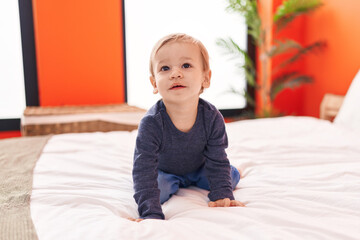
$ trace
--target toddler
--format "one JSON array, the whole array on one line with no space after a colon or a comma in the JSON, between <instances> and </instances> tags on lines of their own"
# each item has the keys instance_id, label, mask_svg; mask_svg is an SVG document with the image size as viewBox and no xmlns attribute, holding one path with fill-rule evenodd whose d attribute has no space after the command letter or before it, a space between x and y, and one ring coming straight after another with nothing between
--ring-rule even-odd
<instances>
[{"instance_id":1,"label":"toddler","mask_svg":"<svg viewBox=\"0 0 360 240\"><path fill-rule=\"evenodd\" d=\"M237 169L230 165L225 150L228 146L228 142L223 117L213 105L199 97L203 90L210 86L211 73L208 52L201 42L185 34L171 34L159 40L152 50L150 61L150 81L153 87L154 94L159 93L162 98L144 116L139 126L134 156L133 175L134 188L135 192L134 197L137 204L140 218L131 220L139 222L145 219L165 219L160 205L166 201L182 187L193 185L209 191L209 207L246 206L233 198L233 191L240 179L240 175Z\"/></svg>"}]
</instances>

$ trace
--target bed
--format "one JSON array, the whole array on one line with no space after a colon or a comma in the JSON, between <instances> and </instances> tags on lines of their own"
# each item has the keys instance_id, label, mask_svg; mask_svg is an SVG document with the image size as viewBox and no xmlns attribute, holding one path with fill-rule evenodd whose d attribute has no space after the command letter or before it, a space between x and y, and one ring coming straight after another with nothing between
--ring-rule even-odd
<instances>
[{"instance_id":1,"label":"bed","mask_svg":"<svg viewBox=\"0 0 360 240\"><path fill-rule=\"evenodd\" d=\"M346 124L347 115L346 106L355 107L347 95L339 113L343 112L341 116L333 122L311 117L298 117L290 116L274 118L246 120L226 124L229 140L228 156L232 164L242 170L242 178L234 192L235 199L245 203L247 207L213 208L208 207L207 191L194 187L180 190L162 207L167 220L146 220L139 223L127 220L138 216L136 203L133 199L132 176L132 157L137 130L87 133L72 133L49 136L20 138L0 141L0 170L2 182L0 212L0 239L151 239L336 239L360 239L360 129L354 124ZM354 104L358 112L360 101ZM351 121L359 119L350 114ZM27 180L20 181L24 175L28 176ZM29 162L33 163L28 166L24 166Z\"/></svg>"}]
</instances>

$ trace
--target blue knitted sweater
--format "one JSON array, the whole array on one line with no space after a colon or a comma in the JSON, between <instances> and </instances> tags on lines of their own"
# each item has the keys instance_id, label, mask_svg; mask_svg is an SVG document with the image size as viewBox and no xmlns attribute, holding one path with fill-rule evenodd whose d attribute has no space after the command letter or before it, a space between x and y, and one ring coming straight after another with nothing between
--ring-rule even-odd
<instances>
[{"instance_id":1,"label":"blue knitted sweater","mask_svg":"<svg viewBox=\"0 0 360 240\"><path fill-rule=\"evenodd\" d=\"M234 199L231 185L230 166L225 150L228 144L224 121L222 116L218 110L211 104L200 98L199 100L197 116L195 123L189 132L185 133L177 129L166 112L166 107L161 99L149 110L141 121L139 126L134 156L133 175L134 188L135 192L134 196L135 200L138 205L138 210L141 218L164 219L159 198L160 194L157 185L157 179L158 169L165 172L181 176L195 171L204 166L205 167L210 186L209 199L213 201L224 198Z\"/></svg>"}]
</instances>

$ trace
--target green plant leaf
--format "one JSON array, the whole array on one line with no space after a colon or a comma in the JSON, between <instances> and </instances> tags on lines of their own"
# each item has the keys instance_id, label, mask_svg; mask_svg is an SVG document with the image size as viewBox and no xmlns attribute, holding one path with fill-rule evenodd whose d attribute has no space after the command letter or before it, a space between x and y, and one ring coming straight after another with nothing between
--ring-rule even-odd
<instances>
[{"instance_id":1,"label":"green plant leaf","mask_svg":"<svg viewBox=\"0 0 360 240\"><path fill-rule=\"evenodd\" d=\"M233 87L232 85L231 87L230 87L228 92L231 93L238 95L243 95L243 92L241 92Z\"/></svg>"},{"instance_id":2,"label":"green plant leaf","mask_svg":"<svg viewBox=\"0 0 360 240\"><path fill-rule=\"evenodd\" d=\"M296 72L291 72L282 75L273 80L272 83L270 91L270 98L273 102L278 93L287 88L294 88L302 85L303 84L308 84L313 82L313 78L309 76L305 75L300 75Z\"/></svg>"},{"instance_id":3,"label":"green plant leaf","mask_svg":"<svg viewBox=\"0 0 360 240\"><path fill-rule=\"evenodd\" d=\"M217 45L223 47L228 50L228 53L232 54L241 55L239 56L244 56L245 53L246 55L246 51L242 50L238 45L232 38L228 38L227 40L223 39L218 39L216 42Z\"/></svg>"},{"instance_id":4,"label":"green plant leaf","mask_svg":"<svg viewBox=\"0 0 360 240\"><path fill-rule=\"evenodd\" d=\"M275 14L274 15L273 19L276 26L276 30L279 31L282 29L295 18L300 15L308 13L315 10L316 9L323 5L322 1L320 0L285 0L277 9Z\"/></svg>"},{"instance_id":5,"label":"green plant leaf","mask_svg":"<svg viewBox=\"0 0 360 240\"><path fill-rule=\"evenodd\" d=\"M255 75L250 71L245 70L245 74L247 82L251 87L255 87L256 89L257 85L255 79Z\"/></svg>"},{"instance_id":6,"label":"green plant leaf","mask_svg":"<svg viewBox=\"0 0 360 240\"><path fill-rule=\"evenodd\" d=\"M326 45L326 43L322 41L318 41L314 43L305 47L298 48L298 50L294 55L287 59L278 66L277 68L282 68L297 61L298 60L304 55L310 52L314 52L317 50L322 50Z\"/></svg>"},{"instance_id":7,"label":"green plant leaf","mask_svg":"<svg viewBox=\"0 0 360 240\"><path fill-rule=\"evenodd\" d=\"M244 69L245 74L245 78L248 84L253 87L256 87L256 82L255 80L256 72L253 61L252 60L246 51L242 50L238 45L232 38L228 38L227 40L223 39L218 39L216 43L217 43L217 45L222 47L226 49L228 54L234 55L236 57L240 57L245 60L243 64L238 64L237 67Z\"/></svg>"},{"instance_id":8,"label":"green plant leaf","mask_svg":"<svg viewBox=\"0 0 360 240\"><path fill-rule=\"evenodd\" d=\"M246 100L247 104L248 104L252 107L255 107L255 99L248 93L250 92L245 91L244 94L244 96Z\"/></svg>"},{"instance_id":9,"label":"green plant leaf","mask_svg":"<svg viewBox=\"0 0 360 240\"><path fill-rule=\"evenodd\" d=\"M253 37L254 40L256 45L259 45L261 40L260 34L261 24L261 20L258 11L257 1L255 0L228 0L229 4L227 8L225 8L229 11L237 12L238 13L245 18L245 21L248 27L248 34Z\"/></svg>"},{"instance_id":10,"label":"green plant leaf","mask_svg":"<svg viewBox=\"0 0 360 240\"><path fill-rule=\"evenodd\" d=\"M277 41L276 45L271 46L271 48L269 52L267 52L267 54L269 57L273 57L280 54L286 53L292 50L297 49L301 49L302 47L299 43L294 40L287 40L283 42L279 41Z\"/></svg>"}]
</instances>

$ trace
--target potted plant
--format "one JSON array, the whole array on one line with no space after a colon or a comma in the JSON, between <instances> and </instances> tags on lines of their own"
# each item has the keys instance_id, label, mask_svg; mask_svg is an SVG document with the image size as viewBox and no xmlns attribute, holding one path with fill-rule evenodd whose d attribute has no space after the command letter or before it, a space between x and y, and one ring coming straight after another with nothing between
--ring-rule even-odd
<instances>
[{"instance_id":1,"label":"potted plant","mask_svg":"<svg viewBox=\"0 0 360 240\"><path fill-rule=\"evenodd\" d=\"M286 88L294 88L304 84L314 82L313 78L298 71L283 71L299 59L309 53L322 48L326 45L324 41L317 41L311 44L304 46L292 39L277 39L277 34L287 27L289 23L299 16L313 11L322 6L324 4L319 0L285 0L277 8L272 21L272 28L265 27L259 14L258 0L228 0L229 4L226 10L241 14L245 19L248 29L248 33L252 39L254 44L260 51L260 58L262 69L262 75L257 78L255 65L246 50L241 49L232 38L218 40L217 44L226 49L227 53L242 59L243 64L238 66L245 71L245 78L249 86L262 93L262 109L258 110L260 117L268 117L282 115L274 109L273 102L277 95ZM281 74L273 74L268 66L271 58L284 54L291 55L287 59L278 65L272 68L277 72L281 72ZM231 91L235 93L244 95L248 104L255 107L255 100L246 90L240 93L232 89ZM274 41L267 42L268 36L275 27L275 34ZM269 76L271 80L269 85L267 84Z\"/></svg>"}]
</instances>

